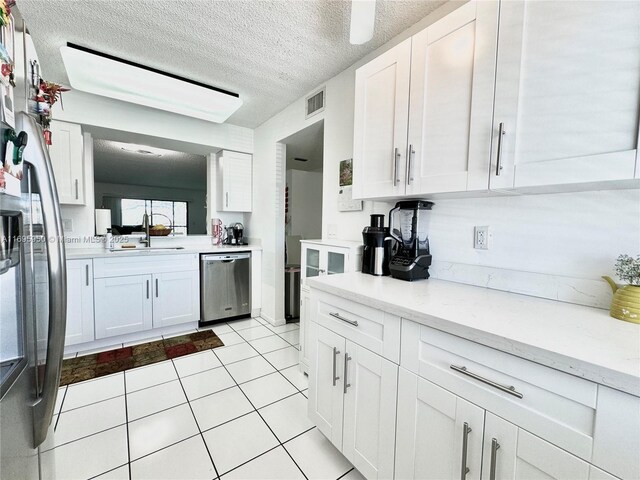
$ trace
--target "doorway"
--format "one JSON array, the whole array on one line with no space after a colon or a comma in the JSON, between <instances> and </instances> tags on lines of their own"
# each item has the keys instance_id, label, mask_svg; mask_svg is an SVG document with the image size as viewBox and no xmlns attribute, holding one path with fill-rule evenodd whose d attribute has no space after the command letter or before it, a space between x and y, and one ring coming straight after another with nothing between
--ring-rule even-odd
<instances>
[{"instance_id":1,"label":"doorway","mask_svg":"<svg viewBox=\"0 0 640 480\"><path fill-rule=\"evenodd\" d=\"M299 318L300 288L301 240L320 239L322 235L322 209L324 121L322 120L307 127L284 139L280 143L284 146L285 166L284 224L285 252L285 317L289 321Z\"/></svg>"},{"instance_id":2,"label":"doorway","mask_svg":"<svg viewBox=\"0 0 640 480\"><path fill-rule=\"evenodd\" d=\"M286 251L285 256L285 264L300 265L300 240L309 239L320 239L322 234L322 199L324 122L320 121L286 138L282 142L286 147L285 222Z\"/></svg>"}]
</instances>

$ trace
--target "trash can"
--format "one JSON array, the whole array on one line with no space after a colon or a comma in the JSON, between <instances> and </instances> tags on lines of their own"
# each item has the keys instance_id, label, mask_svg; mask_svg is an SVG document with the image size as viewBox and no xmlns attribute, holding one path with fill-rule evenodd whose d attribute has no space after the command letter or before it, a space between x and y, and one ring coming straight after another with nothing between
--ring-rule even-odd
<instances>
[{"instance_id":1,"label":"trash can","mask_svg":"<svg viewBox=\"0 0 640 480\"><path fill-rule=\"evenodd\" d=\"M299 265L285 265L285 317L287 320L300 318L300 274L301 270Z\"/></svg>"}]
</instances>

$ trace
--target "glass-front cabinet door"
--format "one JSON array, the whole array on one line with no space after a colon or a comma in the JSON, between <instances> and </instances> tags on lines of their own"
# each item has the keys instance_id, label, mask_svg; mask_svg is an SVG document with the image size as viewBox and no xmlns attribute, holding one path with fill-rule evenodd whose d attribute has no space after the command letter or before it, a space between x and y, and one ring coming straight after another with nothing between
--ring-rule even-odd
<instances>
[{"instance_id":1,"label":"glass-front cabinet door","mask_svg":"<svg viewBox=\"0 0 640 480\"><path fill-rule=\"evenodd\" d=\"M345 271L345 254L331 251L328 251L327 270L327 274L330 275L344 273Z\"/></svg>"},{"instance_id":2,"label":"glass-front cabinet door","mask_svg":"<svg viewBox=\"0 0 640 480\"><path fill-rule=\"evenodd\" d=\"M305 257L306 261L306 266L305 277L313 277L317 276L321 273L320 262L320 249L307 248Z\"/></svg>"}]
</instances>

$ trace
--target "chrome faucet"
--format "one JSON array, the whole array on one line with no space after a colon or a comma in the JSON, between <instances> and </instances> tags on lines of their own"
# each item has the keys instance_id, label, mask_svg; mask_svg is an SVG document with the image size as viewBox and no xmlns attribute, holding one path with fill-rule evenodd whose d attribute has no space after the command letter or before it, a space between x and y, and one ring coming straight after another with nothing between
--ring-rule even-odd
<instances>
[{"instance_id":1,"label":"chrome faucet","mask_svg":"<svg viewBox=\"0 0 640 480\"><path fill-rule=\"evenodd\" d=\"M143 216L143 225L145 233L145 238L140 240L140 243L142 243L146 245L146 247L151 247L150 242L150 220L151 220L150 216L146 212Z\"/></svg>"}]
</instances>

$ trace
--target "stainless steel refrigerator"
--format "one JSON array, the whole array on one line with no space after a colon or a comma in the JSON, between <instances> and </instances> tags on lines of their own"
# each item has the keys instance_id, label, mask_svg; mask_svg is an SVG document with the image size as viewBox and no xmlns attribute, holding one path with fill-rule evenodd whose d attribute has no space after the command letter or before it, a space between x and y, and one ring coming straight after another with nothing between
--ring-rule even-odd
<instances>
[{"instance_id":1,"label":"stainless steel refrigerator","mask_svg":"<svg viewBox=\"0 0 640 480\"><path fill-rule=\"evenodd\" d=\"M66 321L66 276L65 253L58 197L51 164L41 128L32 117L21 111L15 114L15 133L25 132L27 141L23 151L22 174L17 194L0 193L0 468L1 477L12 480L50 478L55 466L42 464L39 447L52 429L51 423L57 394L63 355ZM11 127L3 123L1 134L3 153L12 156L11 162L15 165L15 146L6 147Z\"/></svg>"}]
</instances>

